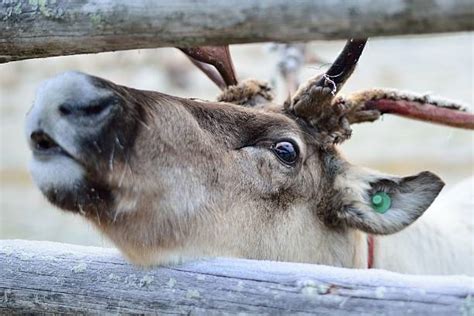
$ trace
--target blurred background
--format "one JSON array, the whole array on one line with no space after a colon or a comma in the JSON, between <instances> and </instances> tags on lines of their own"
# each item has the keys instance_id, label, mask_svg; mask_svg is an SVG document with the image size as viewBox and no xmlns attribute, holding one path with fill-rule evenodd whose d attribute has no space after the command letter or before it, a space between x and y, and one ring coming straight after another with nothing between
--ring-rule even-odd
<instances>
[{"instance_id":1,"label":"blurred background","mask_svg":"<svg viewBox=\"0 0 474 316\"><path fill-rule=\"evenodd\" d=\"M120 84L141 89L154 90L183 97L193 97L214 100L219 91L217 87L192 65L182 53L173 48L162 48L31 60L0 64L0 239L13 238L56 241L88 245L110 246L109 242L80 217L60 211L48 203L32 183L27 167L30 154L23 131L24 117L33 102L36 89L43 80L67 70L77 70L105 78ZM387 87L433 94L461 101L471 107L473 103L474 33L370 39L358 66L342 93L375 87ZM381 121L354 126L353 137L342 146L347 158L352 162L388 173L403 175L418 173L423 170L430 170L441 176L447 182L446 191L462 179L474 176L474 140L472 132L434 125L386 115ZM255 78L271 82L280 93L279 100L285 99L285 87L279 75L277 67L279 55L269 49L270 44L231 45L235 66L240 79ZM306 50L322 62L304 65L300 76L301 81L325 71L344 45L343 41L311 42ZM469 196L474 197L474 187Z\"/></svg>"}]
</instances>

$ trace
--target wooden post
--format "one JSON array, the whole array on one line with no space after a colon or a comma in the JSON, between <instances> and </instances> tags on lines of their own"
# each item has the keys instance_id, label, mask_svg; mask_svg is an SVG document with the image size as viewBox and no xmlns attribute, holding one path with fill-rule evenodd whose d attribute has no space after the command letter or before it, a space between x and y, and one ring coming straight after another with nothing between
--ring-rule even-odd
<instances>
[{"instance_id":1,"label":"wooden post","mask_svg":"<svg viewBox=\"0 0 474 316\"><path fill-rule=\"evenodd\" d=\"M210 315L226 313L352 315L363 314L384 315L472 315L474 307L471 297L474 293L474 278L463 276L427 276L405 275L379 270L356 270L316 265L220 258L196 261L178 265L144 269L135 267L125 262L116 250L112 249L69 245L56 243L14 240L1 240L0 245L0 314L22 313L88 313L107 314L116 313L201 314Z\"/></svg>"},{"instance_id":2,"label":"wooden post","mask_svg":"<svg viewBox=\"0 0 474 316\"><path fill-rule=\"evenodd\" d=\"M179 47L271 41L304 41L320 39L346 39L350 37L361 37L467 31L474 30L474 7L471 0L436 0L432 1L378 0L298 0L294 1L282 0L154 0L108 0L104 1L88 0L0 0L0 63L23 59L63 55L167 46Z\"/></svg>"}]
</instances>

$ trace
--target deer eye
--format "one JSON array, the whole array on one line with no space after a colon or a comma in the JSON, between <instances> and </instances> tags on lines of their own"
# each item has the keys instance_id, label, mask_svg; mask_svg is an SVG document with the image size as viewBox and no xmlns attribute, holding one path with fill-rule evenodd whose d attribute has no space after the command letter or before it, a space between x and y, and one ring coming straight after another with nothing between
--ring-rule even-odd
<instances>
[{"instance_id":1,"label":"deer eye","mask_svg":"<svg viewBox=\"0 0 474 316\"><path fill-rule=\"evenodd\" d=\"M271 149L274 153L282 162L286 164L291 165L295 163L298 157L298 150L296 145L289 141L279 141L281 142L277 142L272 145Z\"/></svg>"}]
</instances>

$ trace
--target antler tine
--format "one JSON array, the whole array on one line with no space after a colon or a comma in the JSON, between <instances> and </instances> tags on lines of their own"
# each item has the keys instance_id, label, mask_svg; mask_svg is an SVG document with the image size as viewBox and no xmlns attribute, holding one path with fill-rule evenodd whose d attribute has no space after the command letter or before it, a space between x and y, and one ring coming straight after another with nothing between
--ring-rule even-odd
<instances>
[{"instance_id":1,"label":"antler tine","mask_svg":"<svg viewBox=\"0 0 474 316\"><path fill-rule=\"evenodd\" d=\"M367 41L367 37L363 39L351 39L347 41L343 49L331 66L326 72L320 79L320 85L324 87L324 81L328 79L332 81L335 86L336 91L334 91L334 94L337 93L353 72L362 53Z\"/></svg>"},{"instance_id":2,"label":"antler tine","mask_svg":"<svg viewBox=\"0 0 474 316\"><path fill-rule=\"evenodd\" d=\"M474 130L474 114L469 112L466 107L455 101L447 100L427 95L423 95L395 90L387 89L375 89L358 92L350 95L346 98L341 98L335 103L344 103L346 107L350 109L347 118L351 124L377 120L382 114L392 114L422 121L460 128Z\"/></svg>"},{"instance_id":3,"label":"antler tine","mask_svg":"<svg viewBox=\"0 0 474 316\"><path fill-rule=\"evenodd\" d=\"M365 39L351 39L347 41L345 46L334 62L325 74L315 77L297 91L291 103L293 108L293 111L297 116L305 118L311 121L319 118L326 109L330 108L337 93L353 72L361 55L367 41L366 37Z\"/></svg>"},{"instance_id":4,"label":"antler tine","mask_svg":"<svg viewBox=\"0 0 474 316\"><path fill-rule=\"evenodd\" d=\"M233 64L228 46L201 46L203 47L187 48L178 48L188 56L195 65L199 68L214 82L222 89L228 86L237 84L237 81ZM204 64L208 64L214 66L222 80L217 79L217 75L212 69Z\"/></svg>"},{"instance_id":5,"label":"antler tine","mask_svg":"<svg viewBox=\"0 0 474 316\"><path fill-rule=\"evenodd\" d=\"M222 90L224 90L227 86L227 85L222 76L215 68L208 64L199 61L190 56L188 56L189 60L197 67Z\"/></svg>"}]
</instances>

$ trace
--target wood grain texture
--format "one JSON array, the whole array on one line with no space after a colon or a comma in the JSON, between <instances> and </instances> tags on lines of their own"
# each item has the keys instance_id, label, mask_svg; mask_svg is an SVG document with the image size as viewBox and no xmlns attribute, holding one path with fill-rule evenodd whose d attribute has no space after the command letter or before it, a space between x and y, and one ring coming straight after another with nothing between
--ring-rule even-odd
<instances>
[{"instance_id":1,"label":"wood grain texture","mask_svg":"<svg viewBox=\"0 0 474 316\"><path fill-rule=\"evenodd\" d=\"M393 315L455 315L472 314L474 309L471 297L474 293L474 279L466 276L423 276L405 275L378 270L356 270L316 265L220 258L202 260L179 265L143 269L132 266L124 261L116 250L45 242L14 240L0 240L0 314L28 312L39 313L83 313L114 314L119 313L202 314L208 315L245 313L280 314L356 315L360 314Z\"/></svg>"},{"instance_id":2,"label":"wood grain texture","mask_svg":"<svg viewBox=\"0 0 474 316\"><path fill-rule=\"evenodd\" d=\"M454 32L474 30L474 7L471 0L388 0L384 1L374 0L300 0L296 1L280 0L155 0L0 0L0 63L23 59L63 55L166 46L183 47L270 41L304 41L320 39L345 39L351 37L364 37L445 32Z\"/></svg>"}]
</instances>

